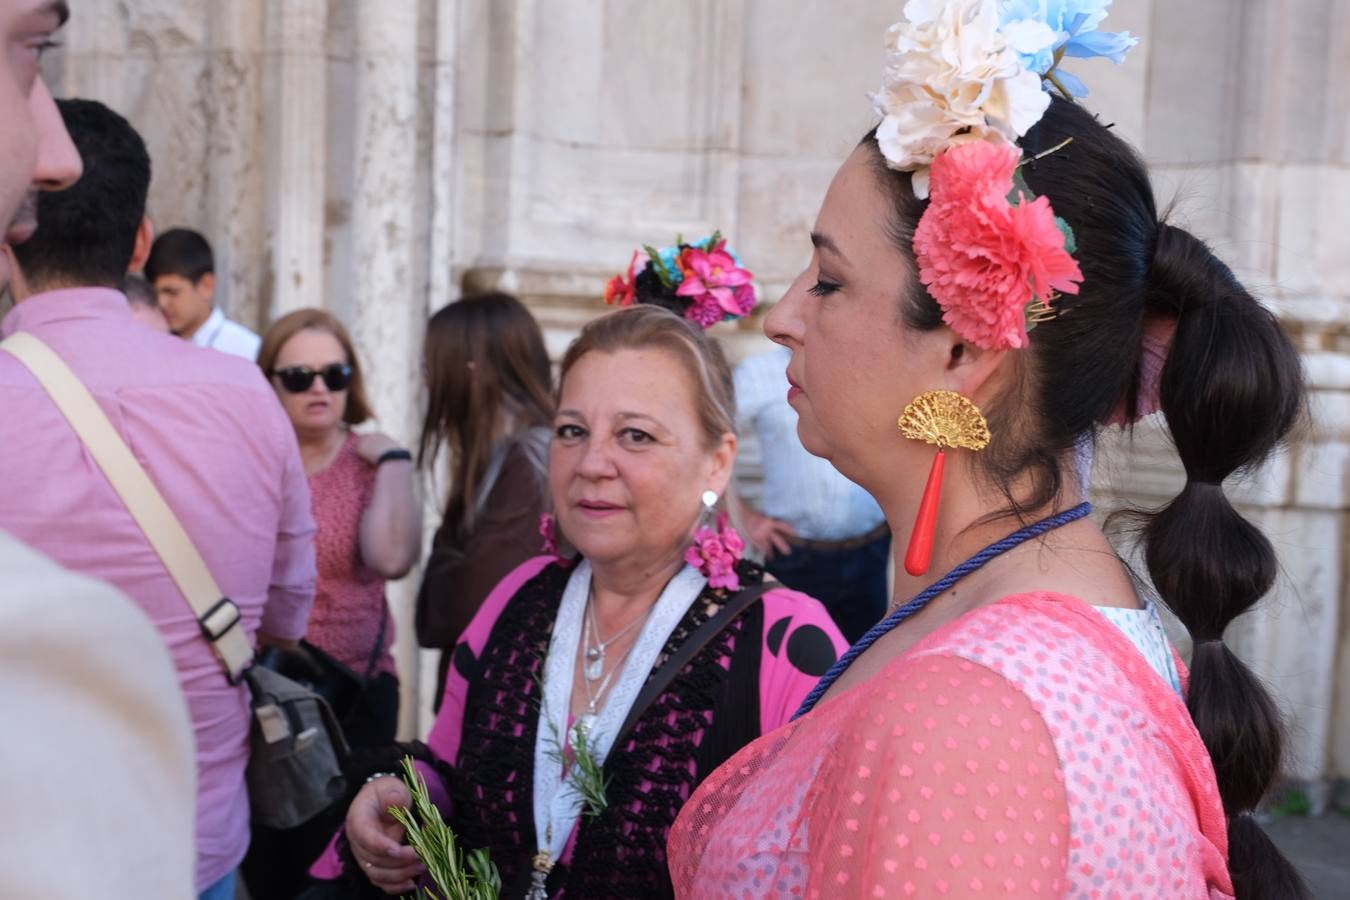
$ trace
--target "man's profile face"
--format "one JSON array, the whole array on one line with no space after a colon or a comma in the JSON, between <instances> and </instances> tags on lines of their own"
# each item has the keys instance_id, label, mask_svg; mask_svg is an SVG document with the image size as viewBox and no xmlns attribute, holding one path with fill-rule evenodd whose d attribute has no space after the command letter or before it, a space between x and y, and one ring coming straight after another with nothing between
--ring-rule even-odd
<instances>
[{"instance_id":1,"label":"man's profile face","mask_svg":"<svg viewBox=\"0 0 1350 900\"><path fill-rule=\"evenodd\" d=\"M155 278L154 289L160 308L172 333L187 338L191 337L210 315L213 307L214 274L208 273L196 282L177 274L162 274Z\"/></svg>"},{"instance_id":2,"label":"man's profile face","mask_svg":"<svg viewBox=\"0 0 1350 900\"><path fill-rule=\"evenodd\" d=\"M80 159L64 127L58 111L40 76L39 61L68 14L65 3L60 0L0 0L0 230L0 243L13 245L29 238L36 226L36 191L65 189L77 179L81 171ZM0 251L0 289L9 281L9 256Z\"/></svg>"}]
</instances>

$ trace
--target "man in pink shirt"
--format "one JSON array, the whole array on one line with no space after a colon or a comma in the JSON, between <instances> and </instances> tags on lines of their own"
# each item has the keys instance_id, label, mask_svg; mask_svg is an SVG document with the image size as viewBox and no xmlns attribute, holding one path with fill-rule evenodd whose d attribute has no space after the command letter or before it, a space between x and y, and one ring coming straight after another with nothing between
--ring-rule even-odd
<instances>
[{"instance_id":1,"label":"man in pink shirt","mask_svg":"<svg viewBox=\"0 0 1350 900\"><path fill-rule=\"evenodd\" d=\"M114 587L68 572L0 530L0 682L6 689L0 700L0 721L7 724L0 746L0 795L11 813L0 822L0 898L131 900L191 896L193 859L192 828L195 787L192 738L186 706L164 643L144 613ZM0 0L0 243L20 243L34 231L37 191L66 189L80 176L81 161L39 72L39 60L68 15L63 3L46 0ZM71 853L72 810L83 832L101 836ZM0 256L0 290L8 285L7 257Z\"/></svg>"},{"instance_id":2,"label":"man in pink shirt","mask_svg":"<svg viewBox=\"0 0 1350 900\"><path fill-rule=\"evenodd\" d=\"M304 635L316 577L310 499L293 429L258 368L244 360L200 348L136 324L120 288L124 274L148 249L137 238L149 182L149 161L143 142L126 121L98 103L63 100L60 111L85 163L84 177L70 190L39 197L37 233L22 245L0 247L12 268L16 306L0 324L0 336L27 330L43 340L72 367L103 408L184 525L224 592L239 607L245 632L261 641L288 643ZM167 644L187 697L196 739L198 775L197 890L203 899L233 898L234 873L247 848L249 812L244 773L248 755L249 699L245 688L230 685L185 599L126 508L45 391L16 359L0 353L0 494L0 526L69 568L109 581L135 600L150 616Z\"/></svg>"}]
</instances>

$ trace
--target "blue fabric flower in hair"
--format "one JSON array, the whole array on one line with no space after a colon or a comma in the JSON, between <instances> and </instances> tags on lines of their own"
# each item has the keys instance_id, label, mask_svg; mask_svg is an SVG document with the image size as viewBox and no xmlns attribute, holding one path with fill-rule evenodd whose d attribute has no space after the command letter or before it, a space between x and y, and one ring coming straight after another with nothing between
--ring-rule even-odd
<instances>
[{"instance_id":1,"label":"blue fabric flower in hair","mask_svg":"<svg viewBox=\"0 0 1350 900\"><path fill-rule=\"evenodd\" d=\"M1056 79L1074 96L1081 97L1089 94L1086 85L1076 76L1056 67L1057 58L1064 56L1082 58L1105 57L1121 65L1128 50L1139 42L1128 31L1115 33L1098 31L1097 27L1105 18L1112 0L1007 0L1002 9L1001 30L1029 21L1043 23L1056 33L1055 43L1034 54L1022 54L1022 61L1028 69L1044 76L1054 68Z\"/></svg>"},{"instance_id":2,"label":"blue fabric flower in hair","mask_svg":"<svg viewBox=\"0 0 1350 900\"><path fill-rule=\"evenodd\" d=\"M683 280L683 273L677 262L681 249L680 245L659 248L658 253L665 269L672 281L673 285L678 286Z\"/></svg>"}]
</instances>

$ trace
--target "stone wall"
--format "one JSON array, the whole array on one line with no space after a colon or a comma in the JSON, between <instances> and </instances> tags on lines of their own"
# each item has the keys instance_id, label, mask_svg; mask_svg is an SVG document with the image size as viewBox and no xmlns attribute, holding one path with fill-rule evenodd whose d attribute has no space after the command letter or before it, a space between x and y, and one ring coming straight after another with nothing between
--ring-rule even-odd
<instances>
[{"instance_id":1,"label":"stone wall","mask_svg":"<svg viewBox=\"0 0 1350 900\"><path fill-rule=\"evenodd\" d=\"M526 296L547 328L555 354L596 307L602 280L625 263L634 243L723 229L759 276L764 297L776 297L808 257L807 232L831 173L873 121L865 94L877 81L881 36L900 4L854 0L689 0L667 5L635 0L233 0L227 4L199 0L84 0L49 71L59 94L101 98L128 115L147 137L157 167L151 211L159 226L195 225L215 242L231 313L254 326L299 305L326 305L353 325L384 429L410 440L416 428L418 347L424 315L467 289L497 286ZM1350 450L1350 77L1350 5L1335 0L1120 0L1110 22L1144 37L1125 65L1079 64L1094 92L1088 103L1142 149L1179 221L1207 238L1285 318L1304 350L1315 392L1312 422L1301 445L1233 491L1276 540L1288 573L1261 611L1233 627L1233 642L1277 688L1294 727L1289 772L1306 779L1350 775L1350 689L1350 596L1344 555ZM1139 429L1129 453L1108 446L1095 485L1103 505L1166 500L1181 483L1163 433ZM763 344L754 321L722 330L737 357ZM393 590L401 636L410 635L405 584ZM401 664L413 672L415 649L402 640ZM428 725L410 702L407 731Z\"/></svg>"}]
</instances>

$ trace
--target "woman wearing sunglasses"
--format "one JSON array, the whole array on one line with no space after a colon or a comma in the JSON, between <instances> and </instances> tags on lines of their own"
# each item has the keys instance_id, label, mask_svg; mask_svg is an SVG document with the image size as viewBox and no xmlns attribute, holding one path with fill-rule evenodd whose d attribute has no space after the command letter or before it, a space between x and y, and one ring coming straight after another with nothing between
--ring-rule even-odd
<instances>
[{"instance_id":1,"label":"woman wearing sunglasses","mask_svg":"<svg viewBox=\"0 0 1350 900\"><path fill-rule=\"evenodd\" d=\"M317 591L305 640L361 677L366 686L343 717L343 729L352 748L386 745L394 739L398 719L399 683L390 649L395 627L385 602L385 581L405 576L418 558L421 539L420 508L414 492L412 455L388 436L377 432L358 434L351 429L372 417L353 343L343 325L327 311L304 308L279 318L266 332L258 357L295 429L310 488L316 534ZM332 828L324 815L319 820L285 833L256 834L244 871L258 874L249 884L255 900L293 897L304 883L303 865L319 851Z\"/></svg>"}]
</instances>

